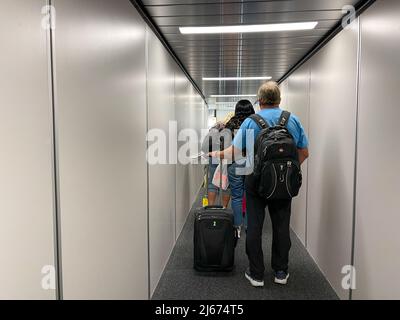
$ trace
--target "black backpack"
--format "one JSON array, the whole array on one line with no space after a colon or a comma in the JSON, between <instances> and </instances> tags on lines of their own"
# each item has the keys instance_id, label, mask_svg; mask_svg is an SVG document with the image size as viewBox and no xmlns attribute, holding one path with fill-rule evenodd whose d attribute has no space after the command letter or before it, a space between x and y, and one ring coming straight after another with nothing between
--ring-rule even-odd
<instances>
[{"instance_id":1,"label":"black backpack","mask_svg":"<svg viewBox=\"0 0 400 320\"><path fill-rule=\"evenodd\" d=\"M292 135L286 127L291 115L288 111L283 111L278 124L273 127L269 127L266 121L260 115L252 115L250 118L261 128L261 132L257 137L255 145L254 168L254 176L257 182L257 189L260 196L268 200L285 199L290 199L298 195L302 182L302 175L299 161L298 150Z\"/></svg>"}]
</instances>

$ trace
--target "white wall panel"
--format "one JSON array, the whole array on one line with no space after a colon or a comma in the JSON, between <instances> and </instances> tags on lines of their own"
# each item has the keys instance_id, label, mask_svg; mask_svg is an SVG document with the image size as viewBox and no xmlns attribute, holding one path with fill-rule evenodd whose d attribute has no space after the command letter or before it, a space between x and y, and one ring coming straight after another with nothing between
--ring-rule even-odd
<instances>
[{"instance_id":1,"label":"white wall panel","mask_svg":"<svg viewBox=\"0 0 400 320\"><path fill-rule=\"evenodd\" d=\"M357 200L355 242L355 258L357 289L353 291L353 299L400 299L400 279L397 274L400 268L400 235L398 231L400 223L399 209L400 177L397 167L400 157L399 131L398 120L400 116L399 102L400 98L399 84L400 80L400 2L396 0L378 1L361 16L362 37L359 122Z\"/></svg>"},{"instance_id":2,"label":"white wall panel","mask_svg":"<svg viewBox=\"0 0 400 320\"><path fill-rule=\"evenodd\" d=\"M296 115L300 120L308 137L309 134L309 110L310 76L310 68L308 62L288 78L288 92L284 94L286 101L286 105L285 103L281 105L283 109L286 109ZM299 196L293 200L292 208L291 227L303 243L306 244L307 195L308 173L308 161L302 164L303 180L303 184Z\"/></svg>"},{"instance_id":3,"label":"white wall panel","mask_svg":"<svg viewBox=\"0 0 400 320\"><path fill-rule=\"evenodd\" d=\"M287 106L289 102L289 79L287 79L280 84L281 96L281 106Z\"/></svg>"},{"instance_id":4,"label":"white wall panel","mask_svg":"<svg viewBox=\"0 0 400 320\"><path fill-rule=\"evenodd\" d=\"M192 85L191 87L190 94L192 98L191 98L189 114L189 127L195 130L197 135L198 139L193 145L194 148L200 152L201 144L200 145L201 134L201 130L205 128L204 123L204 116L206 115L206 111L204 108L204 104L202 99L197 93ZM190 182L190 206L194 202L197 196L200 187L202 182L202 178L204 173L204 167L199 163L194 163L189 166Z\"/></svg>"},{"instance_id":5,"label":"white wall panel","mask_svg":"<svg viewBox=\"0 0 400 320\"><path fill-rule=\"evenodd\" d=\"M177 163L176 170L176 234L179 235L186 221L187 216L190 209L191 199L189 165L185 165L179 162ZM184 76L183 72L176 68L175 77L175 106L176 118L179 132L186 128L190 128L190 123L188 119L188 114L190 110L190 101L191 85L188 79ZM178 148L180 148L184 145L185 141L178 141Z\"/></svg>"},{"instance_id":6,"label":"white wall panel","mask_svg":"<svg viewBox=\"0 0 400 320\"><path fill-rule=\"evenodd\" d=\"M57 13L57 26L55 39L56 55L56 99L59 155L63 274L65 299L142 299L148 297L147 212L146 141L146 98L145 47L145 24L130 2L123 0L110 1L104 0L81 1L77 0L54 0Z\"/></svg>"},{"instance_id":7,"label":"white wall panel","mask_svg":"<svg viewBox=\"0 0 400 320\"><path fill-rule=\"evenodd\" d=\"M150 272L151 295L155 289L175 244L175 230L176 226L175 221L175 164L169 164L168 151L166 157L162 163L149 166L149 208ZM148 75L147 82L149 131L155 129L165 133L167 143L169 137L173 141L177 140L176 135L170 136L169 127L169 123L175 119L174 88L174 69L171 58L157 37L156 37L148 27ZM160 144L160 140L155 143ZM169 146L174 147L167 144L165 147ZM155 142L148 142L151 144Z\"/></svg>"},{"instance_id":8,"label":"white wall panel","mask_svg":"<svg viewBox=\"0 0 400 320\"><path fill-rule=\"evenodd\" d=\"M350 293L342 289L341 283L343 275L341 273L342 267L351 263L351 254L353 211L353 197L356 124L356 85L357 67L358 21L354 21L350 28L343 31L337 36L312 59L311 69L310 124L310 132L309 187L308 197L307 242L309 251L340 297L346 299Z\"/></svg>"},{"instance_id":9,"label":"white wall panel","mask_svg":"<svg viewBox=\"0 0 400 320\"><path fill-rule=\"evenodd\" d=\"M41 270L44 265L54 265L53 208L52 116L50 100L48 40L46 31L41 28L41 9L47 2L43 0L2 0L0 14L0 37L1 41L0 78L0 241L0 299L55 299L55 290L43 290L41 285L42 277Z\"/></svg>"},{"instance_id":10,"label":"white wall panel","mask_svg":"<svg viewBox=\"0 0 400 320\"><path fill-rule=\"evenodd\" d=\"M201 130L207 127L207 122L208 112L203 100L180 69L176 68L175 77L175 102L176 118L178 125L178 132L188 129L195 130L196 136L201 139ZM178 163L176 170L176 234L179 235L185 223L190 209L196 197L202 182L204 170L202 164L191 164L189 158L184 158L187 164ZM180 148L188 141L178 141L178 148ZM195 140L193 148L199 148L198 144Z\"/></svg>"}]
</instances>

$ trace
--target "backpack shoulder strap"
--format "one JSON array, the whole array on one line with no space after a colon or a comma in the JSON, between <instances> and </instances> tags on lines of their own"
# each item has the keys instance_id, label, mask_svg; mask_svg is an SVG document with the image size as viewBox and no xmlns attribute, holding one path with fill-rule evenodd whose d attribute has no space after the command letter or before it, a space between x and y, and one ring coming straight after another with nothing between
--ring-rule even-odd
<instances>
[{"instance_id":1,"label":"backpack shoulder strap","mask_svg":"<svg viewBox=\"0 0 400 320\"><path fill-rule=\"evenodd\" d=\"M249 118L253 120L258 125L261 130L266 129L269 127L267 123L261 116L257 114L254 114L249 117Z\"/></svg>"},{"instance_id":2,"label":"backpack shoulder strap","mask_svg":"<svg viewBox=\"0 0 400 320\"><path fill-rule=\"evenodd\" d=\"M283 127L286 127L289 121L291 114L291 113L287 111L283 111L279 120L279 125Z\"/></svg>"}]
</instances>

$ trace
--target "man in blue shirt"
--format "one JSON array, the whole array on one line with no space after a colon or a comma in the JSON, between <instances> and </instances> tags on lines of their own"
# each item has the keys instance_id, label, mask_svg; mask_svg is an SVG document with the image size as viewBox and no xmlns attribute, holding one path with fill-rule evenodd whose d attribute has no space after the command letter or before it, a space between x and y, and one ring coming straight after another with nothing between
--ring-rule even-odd
<instances>
[{"instance_id":1,"label":"man in blue shirt","mask_svg":"<svg viewBox=\"0 0 400 320\"><path fill-rule=\"evenodd\" d=\"M248 227L246 241L246 250L249 260L249 268L245 271L245 276L253 286L257 287L264 286L264 272L265 270L261 239L266 207L268 206L273 228L272 259L271 265L275 273L275 283L285 285L289 277L288 269L289 253L291 245L290 234L291 199L287 200L272 200L268 201L258 195L257 188L257 182L252 174L246 176L245 184L248 222ZM235 136L232 146L223 151L212 152L210 155L216 158L224 158L231 159L234 154L241 154L244 149L249 159L248 163L253 164L255 139L256 139L261 130L254 120L247 118ZM258 97L261 110L258 114L272 127L278 124L282 111L279 106L281 101L281 95L279 87L276 82L270 81L263 84L258 91ZM300 163L302 163L309 157L308 146L308 140L299 119L295 115L291 115L287 127L293 137L298 149Z\"/></svg>"}]
</instances>

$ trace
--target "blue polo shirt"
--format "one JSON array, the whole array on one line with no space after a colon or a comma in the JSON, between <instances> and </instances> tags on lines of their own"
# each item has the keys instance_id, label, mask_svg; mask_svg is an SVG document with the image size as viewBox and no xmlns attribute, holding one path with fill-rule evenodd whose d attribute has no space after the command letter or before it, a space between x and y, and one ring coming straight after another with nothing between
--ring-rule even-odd
<instances>
[{"instance_id":1,"label":"blue polo shirt","mask_svg":"<svg viewBox=\"0 0 400 320\"><path fill-rule=\"evenodd\" d=\"M253 153L255 140L260 132L261 130L255 121L249 118L247 118L243 123L240 128L236 134L232 144L235 147L241 150L246 149L248 156L252 157ZM297 146L300 149L308 148L308 139L302 126L297 116L291 114L289 121L287 125L288 130L292 135ZM263 109L257 113L272 127L277 125L281 116L283 110L279 108L275 108L271 109ZM254 133L253 137L248 137L249 131Z\"/></svg>"}]
</instances>

